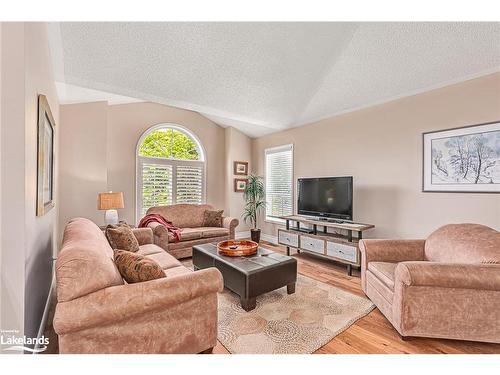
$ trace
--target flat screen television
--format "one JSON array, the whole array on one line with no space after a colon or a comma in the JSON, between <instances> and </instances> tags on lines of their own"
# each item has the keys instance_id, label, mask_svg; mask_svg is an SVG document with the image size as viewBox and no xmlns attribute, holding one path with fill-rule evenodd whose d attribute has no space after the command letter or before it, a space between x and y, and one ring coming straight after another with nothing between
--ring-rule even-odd
<instances>
[{"instance_id":1,"label":"flat screen television","mask_svg":"<svg viewBox=\"0 0 500 375\"><path fill-rule=\"evenodd\" d=\"M353 220L353 176L346 177L298 178L298 214L326 218L345 220Z\"/></svg>"}]
</instances>

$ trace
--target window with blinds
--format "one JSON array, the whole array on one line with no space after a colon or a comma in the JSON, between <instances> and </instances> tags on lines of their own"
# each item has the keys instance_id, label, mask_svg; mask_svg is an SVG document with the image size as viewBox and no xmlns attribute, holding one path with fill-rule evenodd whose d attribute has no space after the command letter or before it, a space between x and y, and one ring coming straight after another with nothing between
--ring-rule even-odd
<instances>
[{"instance_id":1,"label":"window with blinds","mask_svg":"<svg viewBox=\"0 0 500 375\"><path fill-rule=\"evenodd\" d=\"M147 134L142 137L138 147L137 162L137 222L141 219L150 207L183 203L202 204L205 199L205 163L201 147L198 141L184 129L172 126L158 126L151 129Z\"/></svg>"},{"instance_id":2,"label":"window with blinds","mask_svg":"<svg viewBox=\"0 0 500 375\"><path fill-rule=\"evenodd\" d=\"M289 215L293 214L293 145L286 145L265 150L265 170L266 192L266 220L276 220L281 216Z\"/></svg>"}]
</instances>

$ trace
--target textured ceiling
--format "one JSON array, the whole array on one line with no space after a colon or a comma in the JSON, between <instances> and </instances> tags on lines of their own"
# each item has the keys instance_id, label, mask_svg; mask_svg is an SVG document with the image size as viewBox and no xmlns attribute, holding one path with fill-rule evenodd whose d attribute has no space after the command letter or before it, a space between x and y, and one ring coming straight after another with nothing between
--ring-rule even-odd
<instances>
[{"instance_id":1,"label":"textured ceiling","mask_svg":"<svg viewBox=\"0 0 500 375\"><path fill-rule=\"evenodd\" d=\"M50 25L51 47L57 79L67 84L138 99L154 101L197 111L223 126L233 126L253 137L259 136L351 110L368 106L500 70L500 23L61 23ZM69 94L66 99L70 103L77 100L77 89L74 95Z\"/></svg>"},{"instance_id":2,"label":"textured ceiling","mask_svg":"<svg viewBox=\"0 0 500 375\"><path fill-rule=\"evenodd\" d=\"M113 105L140 102L144 100L101 91L56 81L56 88L60 104L72 104L84 102L88 102L107 101L109 105Z\"/></svg>"}]
</instances>

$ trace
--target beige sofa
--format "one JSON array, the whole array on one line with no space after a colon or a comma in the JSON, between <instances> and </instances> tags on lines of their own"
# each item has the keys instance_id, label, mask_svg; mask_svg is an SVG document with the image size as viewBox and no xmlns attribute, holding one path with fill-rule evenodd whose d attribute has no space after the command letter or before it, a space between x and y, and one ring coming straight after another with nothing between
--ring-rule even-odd
<instances>
[{"instance_id":1,"label":"beige sofa","mask_svg":"<svg viewBox=\"0 0 500 375\"><path fill-rule=\"evenodd\" d=\"M237 219L229 217L223 217L222 227L203 227L204 214L205 210L215 210L211 205L183 204L178 204L174 205L151 207L146 214L160 214L168 220L181 229L181 240L178 242L173 241L173 237L164 226L158 223L150 223L148 226L154 231L154 243L161 247L170 254L178 259L192 256L192 246L201 244L221 241L235 238L235 229L239 223Z\"/></svg>"},{"instance_id":2,"label":"beige sofa","mask_svg":"<svg viewBox=\"0 0 500 375\"><path fill-rule=\"evenodd\" d=\"M425 240L362 240L359 245L362 254L361 277L362 287L365 293L377 306L402 336L413 336L432 337L500 343L500 232L485 226L474 224L453 224L442 227L434 232Z\"/></svg>"},{"instance_id":3,"label":"beige sofa","mask_svg":"<svg viewBox=\"0 0 500 375\"><path fill-rule=\"evenodd\" d=\"M194 272L182 266L179 261L154 244L152 230L148 228L133 229L141 247L139 253L160 263L167 277L142 283L125 284L113 261L113 252L103 232L91 221L81 218L73 219L66 227L62 247L56 263L57 303L53 325L58 336L60 353L192 353L207 352L217 344L217 293L223 290L222 275L214 268Z\"/></svg>"}]
</instances>

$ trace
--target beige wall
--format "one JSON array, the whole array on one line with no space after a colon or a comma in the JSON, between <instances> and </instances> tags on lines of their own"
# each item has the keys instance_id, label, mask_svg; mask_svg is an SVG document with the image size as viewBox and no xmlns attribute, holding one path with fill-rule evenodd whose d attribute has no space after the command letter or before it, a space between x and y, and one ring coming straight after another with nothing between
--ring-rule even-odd
<instances>
[{"instance_id":1,"label":"beige wall","mask_svg":"<svg viewBox=\"0 0 500 375\"><path fill-rule=\"evenodd\" d=\"M119 214L122 218L129 222L135 222L135 201L136 151L137 143L142 134L153 125L164 123L171 123L181 125L195 134L199 139L205 151L207 180L206 187L206 201L216 207L225 208L224 193L224 130L213 122L195 112L153 103L135 103L131 104L109 106L108 115L107 159L108 173L108 190L124 191L125 207Z\"/></svg>"},{"instance_id":2,"label":"beige wall","mask_svg":"<svg viewBox=\"0 0 500 375\"><path fill-rule=\"evenodd\" d=\"M55 132L55 170L58 170L59 118L59 105L54 80L46 24L42 23L25 23L25 81L26 167L25 175L26 181L26 230L27 234L25 270L26 274L25 297L26 308L25 319L25 334L32 337L36 337L43 314L49 290L52 280L52 259L57 242L56 235L58 216L57 206L41 217L36 217L37 177L37 153L38 139L37 135L38 111L38 94L46 95L56 125ZM56 205L58 196L58 177L55 173L55 185Z\"/></svg>"},{"instance_id":3,"label":"beige wall","mask_svg":"<svg viewBox=\"0 0 500 375\"><path fill-rule=\"evenodd\" d=\"M55 242L55 233L58 216L57 207L41 217L36 217L37 155L37 130L38 94L46 95L56 123L55 136L56 164L57 162L58 126L58 104L52 71L46 26L44 23L3 23L2 28L2 50L10 52L2 55L2 137L1 157L2 163L2 263L1 275L3 279L1 292L2 306L1 329L18 329L20 335L24 334L30 337L36 337L42 317L52 278L52 259ZM57 176L55 190L57 196Z\"/></svg>"},{"instance_id":4,"label":"beige wall","mask_svg":"<svg viewBox=\"0 0 500 375\"><path fill-rule=\"evenodd\" d=\"M477 222L500 229L500 194L440 193L421 193L422 179L422 133L430 131L500 120L500 74L494 74L451 86L324 120L305 126L256 139L253 144L254 165L259 173L264 174L264 148L294 143L294 184L298 177L317 176L335 176L352 175L354 179L354 220L375 224L377 229L367 232L368 237L422 238L443 224L461 222ZM277 226L266 222L263 228L265 233L275 235Z\"/></svg>"},{"instance_id":5,"label":"beige wall","mask_svg":"<svg viewBox=\"0 0 500 375\"><path fill-rule=\"evenodd\" d=\"M61 234L64 227L69 220L76 216L84 216L98 223L103 224L103 212L97 210L97 197L99 192L107 191L107 164L106 160L107 134L107 114L108 106L106 102L98 102L84 104L64 105L60 107L60 139L61 139L59 172L60 188L60 214L59 233Z\"/></svg>"},{"instance_id":6,"label":"beige wall","mask_svg":"<svg viewBox=\"0 0 500 375\"><path fill-rule=\"evenodd\" d=\"M3 49L2 36L2 23L0 23L0 159L1 161L2 149L2 130L1 132L2 126L2 53ZM1 238L3 237L2 232L2 214L0 214L0 273L2 272L2 242ZM2 294L2 277L0 277L0 328L2 325L2 317L3 305L1 296ZM2 166L0 162L0 213L2 212Z\"/></svg>"},{"instance_id":7,"label":"beige wall","mask_svg":"<svg viewBox=\"0 0 500 375\"><path fill-rule=\"evenodd\" d=\"M249 171L252 170L251 160L252 156L252 139L247 136L236 129L228 126L225 130L225 146L226 154L225 158L226 178L226 204L225 202L226 210L225 215L239 219L240 224L237 228L238 232L248 231L250 228L243 220L241 216L243 212L244 202L242 193L234 192L234 178L242 178L243 176L234 175L234 161L245 161L249 162Z\"/></svg>"},{"instance_id":8,"label":"beige wall","mask_svg":"<svg viewBox=\"0 0 500 375\"><path fill-rule=\"evenodd\" d=\"M61 159L64 163L61 167L61 230L70 218L78 216L88 217L103 225L103 211L97 211L97 192L110 190L124 192L125 208L119 211L120 218L130 223L136 223L135 211L136 151L137 143L142 134L152 126L163 123L171 123L180 125L191 131L200 139L206 154L207 192L207 202L225 210L225 152L224 129L197 113L153 103L138 103L108 106L105 102L98 103L61 105L61 124L68 129L62 133L61 144ZM80 202L73 203L74 198Z\"/></svg>"},{"instance_id":9,"label":"beige wall","mask_svg":"<svg viewBox=\"0 0 500 375\"><path fill-rule=\"evenodd\" d=\"M1 214L2 218L1 223L2 260L0 274L2 280L0 294L2 311L0 325L0 329L8 329L17 330L22 337L24 330L25 240L26 236L25 229L25 159L24 146L25 140L24 89L24 25L20 23L2 23L1 88L2 93L1 110L1 162L2 184L1 198L2 206Z\"/></svg>"}]
</instances>

